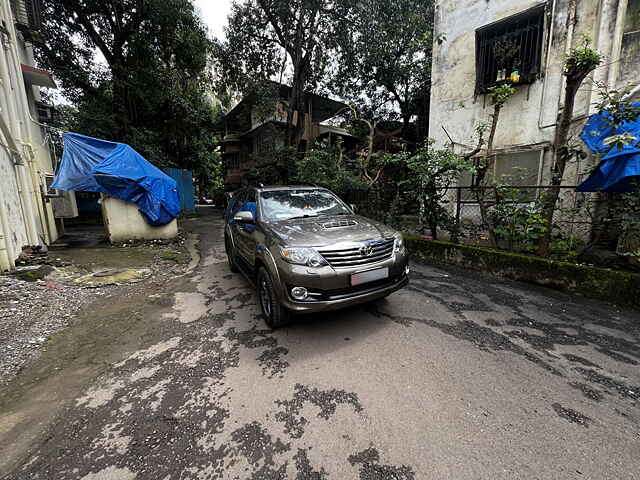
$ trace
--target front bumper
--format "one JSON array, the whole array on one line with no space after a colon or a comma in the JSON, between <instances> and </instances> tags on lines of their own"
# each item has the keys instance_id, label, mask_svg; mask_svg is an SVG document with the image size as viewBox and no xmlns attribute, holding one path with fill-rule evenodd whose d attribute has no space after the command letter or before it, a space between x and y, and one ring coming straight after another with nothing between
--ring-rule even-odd
<instances>
[{"instance_id":1,"label":"front bumper","mask_svg":"<svg viewBox=\"0 0 640 480\"><path fill-rule=\"evenodd\" d=\"M281 303L288 309L296 313L309 313L333 310L363 303L384 297L393 292L402 288L408 284L408 257L404 255L395 255L391 259L359 269L334 269L326 266L327 271L318 271L311 275L306 267L291 268L281 271L280 280ZM353 273L387 267L389 271L389 278L355 286L350 286L350 278ZM303 286L311 293L307 300L301 301L292 299L289 294L290 290L294 286Z\"/></svg>"}]
</instances>

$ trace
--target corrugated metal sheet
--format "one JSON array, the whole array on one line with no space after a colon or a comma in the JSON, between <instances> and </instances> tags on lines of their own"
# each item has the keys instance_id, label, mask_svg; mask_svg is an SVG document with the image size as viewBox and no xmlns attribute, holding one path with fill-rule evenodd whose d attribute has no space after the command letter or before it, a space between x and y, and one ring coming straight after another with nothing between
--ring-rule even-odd
<instances>
[{"instance_id":1,"label":"corrugated metal sheet","mask_svg":"<svg viewBox=\"0 0 640 480\"><path fill-rule=\"evenodd\" d=\"M192 171L172 168L164 169L165 173L175 180L178 186L178 191L180 199L181 212L191 212L195 211L193 176Z\"/></svg>"}]
</instances>

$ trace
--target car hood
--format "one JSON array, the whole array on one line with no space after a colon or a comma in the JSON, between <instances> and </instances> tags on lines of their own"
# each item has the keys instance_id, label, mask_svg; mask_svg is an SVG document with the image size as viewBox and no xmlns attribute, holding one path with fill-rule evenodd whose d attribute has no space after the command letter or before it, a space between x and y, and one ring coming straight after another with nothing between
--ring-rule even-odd
<instances>
[{"instance_id":1,"label":"car hood","mask_svg":"<svg viewBox=\"0 0 640 480\"><path fill-rule=\"evenodd\" d=\"M351 242L361 242L371 240L378 240L392 237L397 231L381 223L358 215L351 215L347 216L325 216L269 223L265 226L272 232L284 246L299 246L320 247Z\"/></svg>"}]
</instances>

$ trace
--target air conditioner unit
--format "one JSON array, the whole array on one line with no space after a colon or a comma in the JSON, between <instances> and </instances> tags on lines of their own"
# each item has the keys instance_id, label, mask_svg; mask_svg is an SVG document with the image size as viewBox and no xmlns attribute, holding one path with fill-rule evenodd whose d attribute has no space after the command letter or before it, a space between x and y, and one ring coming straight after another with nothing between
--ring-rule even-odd
<instances>
[{"instance_id":1,"label":"air conditioner unit","mask_svg":"<svg viewBox=\"0 0 640 480\"><path fill-rule=\"evenodd\" d=\"M41 14L42 8L40 0L10 0L12 11L15 21L16 26L22 33L31 33L39 30L41 26Z\"/></svg>"}]
</instances>

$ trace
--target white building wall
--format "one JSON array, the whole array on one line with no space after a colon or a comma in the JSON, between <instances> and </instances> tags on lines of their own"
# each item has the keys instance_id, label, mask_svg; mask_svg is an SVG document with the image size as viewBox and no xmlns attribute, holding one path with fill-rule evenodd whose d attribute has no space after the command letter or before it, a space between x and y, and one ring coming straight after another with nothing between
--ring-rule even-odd
<instances>
[{"instance_id":1,"label":"white building wall","mask_svg":"<svg viewBox=\"0 0 640 480\"><path fill-rule=\"evenodd\" d=\"M35 101L39 98L38 88L25 85L20 64L33 65L33 54L31 46L25 43L22 35L16 30L9 2L0 2L0 20L7 29L8 34L0 33L0 119L7 132L0 132L0 216L0 270L10 269L24 246L54 242L59 236L51 205L42 195L43 174L54 172L49 150L41 127L32 120L36 117Z\"/></svg>"},{"instance_id":2,"label":"white building wall","mask_svg":"<svg viewBox=\"0 0 640 480\"><path fill-rule=\"evenodd\" d=\"M595 73L595 80L608 80L612 87L624 81L640 83L640 78L616 73L612 70L618 68L621 42L614 40L614 34L620 36L624 18L616 22L619 11L626 11L620 6L631 0L582 0L578 2L575 25L573 30L566 24L571 0L552 0L545 2L530 0L437 0L434 38L444 35L447 39L441 43L434 42L430 123L430 134L440 146L451 145L442 127L446 128L456 143L472 146L474 126L481 121L488 121L494 109L486 95L475 95L476 68L475 63L475 30L540 4L548 4L547 28L545 33L542 78L530 85L520 85L515 95L502 111L495 142L496 149L517 145L529 145L553 140L557 115L563 88L562 65L565 51L581 42L581 34L590 34L596 48L606 55L605 63ZM596 99L589 79L579 95L575 113L578 120L589 113L591 103Z\"/></svg>"},{"instance_id":3,"label":"white building wall","mask_svg":"<svg viewBox=\"0 0 640 480\"><path fill-rule=\"evenodd\" d=\"M626 55L640 50L628 47L631 42L638 42L639 37L623 36L627 6L639 0L552 0L546 1L526 0L437 0L434 39L445 38L442 42L435 41L433 55L430 124L430 135L440 148L451 147L451 142L443 127L453 139L455 151L466 152L475 147L474 128L481 122L490 123L494 107L486 94L476 95L476 29L539 5L546 5L547 10L541 78L531 84L518 86L517 91L502 110L495 138L494 149L508 152L533 146L544 149L539 184L548 184L550 176L551 153L549 149L554 138L557 117L560 110L564 87L562 71L564 57L570 48L582 42L582 34L592 37L594 47L606 56L604 62L584 84L578 95L574 112L576 137L588 115L593 112L593 103L598 99L593 81L607 82L611 88L640 84L640 79L629 66L639 69L640 61L620 62L622 46ZM565 174L565 185L579 184L593 163L590 159L570 163ZM566 189L561 195L566 204L576 204L575 192ZM575 7L574 23L567 21Z\"/></svg>"}]
</instances>

